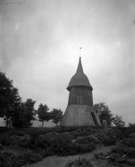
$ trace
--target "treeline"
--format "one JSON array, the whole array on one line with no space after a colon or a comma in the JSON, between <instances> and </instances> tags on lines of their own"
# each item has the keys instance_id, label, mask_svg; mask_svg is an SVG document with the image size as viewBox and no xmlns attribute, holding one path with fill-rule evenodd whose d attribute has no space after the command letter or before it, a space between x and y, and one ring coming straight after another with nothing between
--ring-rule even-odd
<instances>
[{"instance_id":1,"label":"treeline","mask_svg":"<svg viewBox=\"0 0 135 167\"><path fill-rule=\"evenodd\" d=\"M42 123L42 127L44 125L44 121L48 121L51 120L57 125L61 119L62 117L63 112L59 109L53 109L53 110L49 112L49 109L47 105L45 104L41 104L39 105L37 111L34 107L36 101L30 98L29 98L24 102L23 103L22 99L19 94L18 89L13 86L13 81L8 78L7 77L4 73L0 72L0 117L3 117L6 123L6 126L9 127L15 127L19 128L28 127L32 125L32 120L34 120L37 115L39 119Z\"/></svg>"},{"instance_id":2,"label":"treeline","mask_svg":"<svg viewBox=\"0 0 135 167\"><path fill-rule=\"evenodd\" d=\"M35 110L34 106L36 102L36 101L30 98L28 98L24 103L22 100L18 92L18 89L13 86L13 81L8 78L7 77L4 73L0 72L0 117L2 117L5 119L7 128L8 127L15 127L20 128L27 127L31 126L32 122L32 119L33 121L37 115L40 122L41 121L42 122L42 126L44 126L44 122L47 121L52 120L57 126L58 124L62 118L63 114L63 112L59 109L54 108L53 110L49 112L49 107L45 104L41 104L39 105L37 110ZM109 127L113 125L120 127L126 126L125 125L125 123L120 116L112 114L108 106L104 103L98 103L93 106L95 111L98 115L102 126L106 126Z\"/></svg>"}]
</instances>

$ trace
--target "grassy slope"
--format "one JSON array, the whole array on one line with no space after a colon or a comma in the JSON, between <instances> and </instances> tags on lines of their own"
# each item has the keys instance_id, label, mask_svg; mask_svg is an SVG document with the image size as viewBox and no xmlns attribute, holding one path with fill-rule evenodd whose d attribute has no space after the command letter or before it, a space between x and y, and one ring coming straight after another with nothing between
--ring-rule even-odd
<instances>
[{"instance_id":1,"label":"grassy slope","mask_svg":"<svg viewBox=\"0 0 135 167\"><path fill-rule=\"evenodd\" d=\"M105 161L98 161L95 159L94 158L94 154L97 153L101 152L105 153L109 151L110 151L111 147L110 146L106 147L102 146L103 147L100 147L93 151L94 152L79 155L69 156L61 157L55 156L51 156L46 158L42 161L35 164L30 165L27 167L65 167L65 166L67 163L79 158L79 157L81 158L85 158L91 160L94 166L97 167L106 167L106 165L107 165Z\"/></svg>"}]
</instances>

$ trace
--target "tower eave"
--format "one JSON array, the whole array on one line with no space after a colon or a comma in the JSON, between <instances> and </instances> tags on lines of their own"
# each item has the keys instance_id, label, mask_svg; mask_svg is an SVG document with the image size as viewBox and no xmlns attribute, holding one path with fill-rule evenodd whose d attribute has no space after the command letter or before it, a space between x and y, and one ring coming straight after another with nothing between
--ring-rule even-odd
<instances>
[{"instance_id":1,"label":"tower eave","mask_svg":"<svg viewBox=\"0 0 135 167\"><path fill-rule=\"evenodd\" d=\"M73 86L69 86L66 88L69 92L73 87L84 87L89 88L92 92L93 88L90 84L90 86L80 85L71 85Z\"/></svg>"}]
</instances>

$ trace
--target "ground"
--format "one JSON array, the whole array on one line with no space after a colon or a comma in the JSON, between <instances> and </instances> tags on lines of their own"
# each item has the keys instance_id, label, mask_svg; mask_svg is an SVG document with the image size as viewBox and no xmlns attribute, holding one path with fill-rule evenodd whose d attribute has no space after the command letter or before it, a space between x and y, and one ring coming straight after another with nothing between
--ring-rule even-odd
<instances>
[{"instance_id":1,"label":"ground","mask_svg":"<svg viewBox=\"0 0 135 167\"><path fill-rule=\"evenodd\" d=\"M44 159L40 162L30 165L27 166L30 167L57 167L55 166L60 167L65 167L65 166L67 163L79 158L85 158L91 160L91 161L94 166L95 167L109 167L107 163L107 162L99 160L97 161L98 160L94 158L94 154L97 153L103 152L104 153L108 152L113 147L111 146L106 147L102 146L99 146L97 149L90 153L83 154L71 156L63 156L65 157L57 156L51 156Z\"/></svg>"}]
</instances>

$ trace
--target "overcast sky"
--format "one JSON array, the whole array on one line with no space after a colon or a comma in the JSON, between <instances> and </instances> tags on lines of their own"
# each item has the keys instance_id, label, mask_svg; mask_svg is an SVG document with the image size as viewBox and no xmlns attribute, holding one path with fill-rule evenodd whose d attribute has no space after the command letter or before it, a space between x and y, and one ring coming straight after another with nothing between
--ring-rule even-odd
<instances>
[{"instance_id":1,"label":"overcast sky","mask_svg":"<svg viewBox=\"0 0 135 167\"><path fill-rule=\"evenodd\" d=\"M19 92L24 101L27 98L32 98L37 101L37 104L41 103L45 103L51 108L55 107L60 108L64 111L67 105L68 99L68 92L66 89L70 79L75 72L78 64L78 59L81 54L84 71L87 75L93 88L94 103L104 102L110 107L111 111L115 114L121 115L126 122L135 122L135 67L135 52L134 48L135 44L135 0L0 0L0 70L6 73L9 78L13 80L14 85L19 89ZM83 47L82 52L80 53L80 47Z\"/></svg>"}]
</instances>

